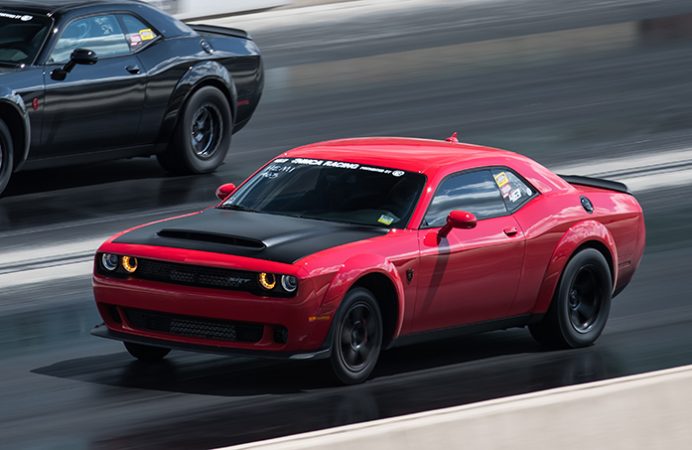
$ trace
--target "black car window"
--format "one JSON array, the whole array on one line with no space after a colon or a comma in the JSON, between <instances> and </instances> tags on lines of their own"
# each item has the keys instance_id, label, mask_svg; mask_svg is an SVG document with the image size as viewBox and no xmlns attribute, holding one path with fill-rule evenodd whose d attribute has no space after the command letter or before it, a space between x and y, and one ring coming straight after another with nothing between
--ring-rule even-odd
<instances>
[{"instance_id":1,"label":"black car window","mask_svg":"<svg viewBox=\"0 0 692 450\"><path fill-rule=\"evenodd\" d=\"M0 64L17 65L32 63L43 43L50 27L50 19L42 17L10 12L0 12Z\"/></svg>"},{"instance_id":2,"label":"black car window","mask_svg":"<svg viewBox=\"0 0 692 450\"><path fill-rule=\"evenodd\" d=\"M375 167L340 161L300 158L280 158L272 162L242 186L221 208L247 210L255 212L391 228L405 228L425 185L425 175L389 168Z\"/></svg>"},{"instance_id":3,"label":"black car window","mask_svg":"<svg viewBox=\"0 0 692 450\"><path fill-rule=\"evenodd\" d=\"M511 213L517 210L535 195L536 191L525 182L512 171L505 168L498 168L492 170L494 180L501 192L502 197L505 203L507 208Z\"/></svg>"},{"instance_id":4,"label":"black car window","mask_svg":"<svg viewBox=\"0 0 692 450\"><path fill-rule=\"evenodd\" d=\"M424 222L424 227L440 227L444 225L450 212L454 210L460 210L472 213L480 220L507 214L507 210L499 190L489 170L480 170L476 171L460 173L447 177L438 188L426 214Z\"/></svg>"},{"instance_id":5,"label":"black car window","mask_svg":"<svg viewBox=\"0 0 692 450\"><path fill-rule=\"evenodd\" d=\"M159 35L155 30L137 18L131 15L121 15L123 26L127 41L132 51L136 51L144 47L149 43L154 41Z\"/></svg>"},{"instance_id":6,"label":"black car window","mask_svg":"<svg viewBox=\"0 0 692 450\"><path fill-rule=\"evenodd\" d=\"M101 15L88 17L71 22L65 29L52 52L49 62L59 64L68 62L73 51L79 48L93 50L98 58L103 58L126 55L130 53L130 48L117 18L113 15Z\"/></svg>"}]
</instances>

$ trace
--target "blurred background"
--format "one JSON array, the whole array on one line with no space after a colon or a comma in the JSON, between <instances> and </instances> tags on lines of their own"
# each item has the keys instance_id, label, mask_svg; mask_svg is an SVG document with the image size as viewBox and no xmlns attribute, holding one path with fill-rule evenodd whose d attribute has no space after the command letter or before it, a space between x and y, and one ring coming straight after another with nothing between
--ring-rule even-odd
<instances>
[{"instance_id":1,"label":"blurred background","mask_svg":"<svg viewBox=\"0 0 692 450\"><path fill-rule=\"evenodd\" d=\"M324 0L260 1L162 0L154 3L183 19L248 29L263 52L266 66L266 91L254 119L236 137L225 165L209 176L177 177L167 176L151 158L17 174L0 202L0 356L3 380L0 386L0 448L204 448L242 442L689 364L692 360L692 286L688 282L692 261L692 4L687 0ZM581 350L549 352L538 348L524 330L512 330L387 351L372 380L361 387L336 388L322 379L319 364L291 364L178 353L162 367L144 368L131 361L119 345L89 337L89 329L99 321L92 301L88 274L71 268L88 266L92 253L79 244L99 241L117 230L173 214L195 210L213 203L217 185L239 181L271 157L298 145L342 137L392 135L444 139L457 130L462 140L521 152L558 171L616 179L630 185L646 211L649 242L643 264L631 286L615 300L609 324L597 346ZM43 268L42 278L26 274Z\"/></svg>"}]
</instances>

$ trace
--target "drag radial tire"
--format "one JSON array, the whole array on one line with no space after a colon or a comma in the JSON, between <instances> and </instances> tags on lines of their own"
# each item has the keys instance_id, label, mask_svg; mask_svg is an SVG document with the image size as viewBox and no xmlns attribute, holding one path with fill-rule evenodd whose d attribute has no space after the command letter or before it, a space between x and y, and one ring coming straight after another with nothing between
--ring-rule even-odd
<instances>
[{"instance_id":1,"label":"drag radial tire","mask_svg":"<svg viewBox=\"0 0 692 450\"><path fill-rule=\"evenodd\" d=\"M171 350L167 348L157 347L134 343L126 342L124 344L128 352L137 359L144 362L157 362L162 360L169 354Z\"/></svg>"},{"instance_id":2,"label":"drag radial tire","mask_svg":"<svg viewBox=\"0 0 692 450\"><path fill-rule=\"evenodd\" d=\"M194 92L187 101L180 115L174 134L167 150L157 156L159 162L164 169L175 174L200 174L212 172L222 164L230 148L233 130L233 119L231 110L228 100L220 90L214 87L205 86Z\"/></svg>"},{"instance_id":3,"label":"drag radial tire","mask_svg":"<svg viewBox=\"0 0 692 450\"><path fill-rule=\"evenodd\" d=\"M355 288L348 292L343 301L333 324L333 332L331 350L331 363L333 372L340 382L347 384L355 384L364 382L372 372L378 360L382 345L383 327L380 308L374 296L369 290L362 288Z\"/></svg>"},{"instance_id":4,"label":"drag radial tire","mask_svg":"<svg viewBox=\"0 0 692 450\"><path fill-rule=\"evenodd\" d=\"M556 348L577 348L592 345L601 334L606 324L610 309L612 290L612 278L608 263L603 255L595 249L587 248L574 255L565 268L550 307L541 322L528 326L532 335L540 344Z\"/></svg>"},{"instance_id":5,"label":"drag radial tire","mask_svg":"<svg viewBox=\"0 0 692 450\"><path fill-rule=\"evenodd\" d=\"M13 170L14 164L13 160L14 152L11 133L4 121L0 120L0 196L10 180Z\"/></svg>"}]
</instances>

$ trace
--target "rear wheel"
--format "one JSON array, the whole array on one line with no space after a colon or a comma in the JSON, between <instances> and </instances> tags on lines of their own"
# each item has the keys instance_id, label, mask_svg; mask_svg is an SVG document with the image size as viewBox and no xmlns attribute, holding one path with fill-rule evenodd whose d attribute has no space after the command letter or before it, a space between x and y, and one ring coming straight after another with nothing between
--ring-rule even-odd
<instances>
[{"instance_id":1,"label":"rear wheel","mask_svg":"<svg viewBox=\"0 0 692 450\"><path fill-rule=\"evenodd\" d=\"M362 288L355 288L348 293L344 299L342 305L333 325L333 335L331 353L331 363L334 374L343 384L355 384L364 382L372 372L378 360L382 345L383 329L381 313L379 306L374 296L369 290Z\"/></svg>"},{"instance_id":2,"label":"rear wheel","mask_svg":"<svg viewBox=\"0 0 692 450\"><path fill-rule=\"evenodd\" d=\"M9 129L4 121L0 120L0 193L1 195L9 182L12 175L14 164L13 158L14 152L12 137Z\"/></svg>"},{"instance_id":3,"label":"rear wheel","mask_svg":"<svg viewBox=\"0 0 692 450\"><path fill-rule=\"evenodd\" d=\"M610 309L612 290L612 280L609 266L605 258L598 250L588 248L577 253L567 264L549 310L542 321L529 327L531 334L539 343L553 347L568 348L577 348L593 344L601 334L606 324Z\"/></svg>"},{"instance_id":4,"label":"rear wheel","mask_svg":"<svg viewBox=\"0 0 692 450\"><path fill-rule=\"evenodd\" d=\"M233 121L229 102L221 91L215 87L205 86L194 92L187 102L181 114L172 140L168 149L157 157L163 168L177 174L199 174L212 172L223 163L230 147L233 129Z\"/></svg>"},{"instance_id":5,"label":"rear wheel","mask_svg":"<svg viewBox=\"0 0 692 450\"><path fill-rule=\"evenodd\" d=\"M144 362L157 362L162 360L170 353L171 349L134 343L126 342L124 344L128 352L137 359Z\"/></svg>"}]
</instances>

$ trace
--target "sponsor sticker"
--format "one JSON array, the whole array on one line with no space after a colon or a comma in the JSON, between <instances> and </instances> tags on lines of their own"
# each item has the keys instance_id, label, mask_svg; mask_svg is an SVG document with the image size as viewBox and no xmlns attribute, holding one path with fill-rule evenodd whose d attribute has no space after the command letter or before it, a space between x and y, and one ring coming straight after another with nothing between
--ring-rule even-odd
<instances>
[{"instance_id":1,"label":"sponsor sticker","mask_svg":"<svg viewBox=\"0 0 692 450\"><path fill-rule=\"evenodd\" d=\"M148 41L153 40L156 36L152 29L144 29L139 31L139 36L141 37L142 41Z\"/></svg>"},{"instance_id":2,"label":"sponsor sticker","mask_svg":"<svg viewBox=\"0 0 692 450\"><path fill-rule=\"evenodd\" d=\"M28 22L32 20L33 20L33 16L29 15L19 15L11 13L4 12L0 12L0 17L5 18L17 20L20 20L24 22Z\"/></svg>"},{"instance_id":3,"label":"sponsor sticker","mask_svg":"<svg viewBox=\"0 0 692 450\"><path fill-rule=\"evenodd\" d=\"M396 170L392 172L392 175L396 177L401 177L405 175L405 173L404 171Z\"/></svg>"},{"instance_id":4,"label":"sponsor sticker","mask_svg":"<svg viewBox=\"0 0 692 450\"><path fill-rule=\"evenodd\" d=\"M496 175L494 175L494 178L499 188L501 188L509 183L509 180L505 172L501 172Z\"/></svg>"},{"instance_id":5,"label":"sponsor sticker","mask_svg":"<svg viewBox=\"0 0 692 450\"><path fill-rule=\"evenodd\" d=\"M390 216L386 214L382 214L378 220L378 222L386 226L388 226L392 224L395 220L395 218Z\"/></svg>"},{"instance_id":6,"label":"sponsor sticker","mask_svg":"<svg viewBox=\"0 0 692 450\"><path fill-rule=\"evenodd\" d=\"M129 38L131 47L135 47L141 45L143 41L142 40L141 36L138 34L131 34Z\"/></svg>"},{"instance_id":7,"label":"sponsor sticker","mask_svg":"<svg viewBox=\"0 0 692 450\"><path fill-rule=\"evenodd\" d=\"M510 185L508 184L505 185L500 188L503 197L507 197L510 195L511 191L512 190Z\"/></svg>"},{"instance_id":8,"label":"sponsor sticker","mask_svg":"<svg viewBox=\"0 0 692 450\"><path fill-rule=\"evenodd\" d=\"M522 193L520 189L514 189L516 190L512 191L509 197L509 199L512 203L516 202L521 199L522 195Z\"/></svg>"}]
</instances>

